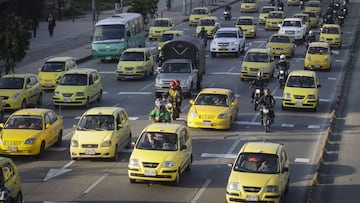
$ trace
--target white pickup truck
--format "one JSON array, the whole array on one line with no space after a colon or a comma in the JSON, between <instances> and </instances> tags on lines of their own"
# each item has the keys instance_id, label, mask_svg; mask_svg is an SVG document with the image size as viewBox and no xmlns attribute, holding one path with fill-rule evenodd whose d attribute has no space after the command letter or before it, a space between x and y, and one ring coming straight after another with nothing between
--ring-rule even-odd
<instances>
[{"instance_id":1,"label":"white pickup truck","mask_svg":"<svg viewBox=\"0 0 360 203\"><path fill-rule=\"evenodd\" d=\"M280 34L286 34L292 37L294 37L293 38L297 44L302 44L304 41L306 34L306 24L303 23L302 19L298 18L285 18L282 23L280 28L278 32Z\"/></svg>"}]
</instances>

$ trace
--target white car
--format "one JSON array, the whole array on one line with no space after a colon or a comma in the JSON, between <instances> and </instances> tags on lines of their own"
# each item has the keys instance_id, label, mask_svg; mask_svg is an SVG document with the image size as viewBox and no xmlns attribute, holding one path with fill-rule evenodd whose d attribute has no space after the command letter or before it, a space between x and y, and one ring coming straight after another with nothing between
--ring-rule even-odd
<instances>
[{"instance_id":1,"label":"white car","mask_svg":"<svg viewBox=\"0 0 360 203\"><path fill-rule=\"evenodd\" d=\"M234 53L237 58L240 54L240 53L244 51L245 47L245 35L239 28L235 27L224 27L226 28L221 28L217 30L212 41L210 45L210 48L211 56L215 58L217 53Z\"/></svg>"},{"instance_id":2,"label":"white car","mask_svg":"<svg viewBox=\"0 0 360 203\"><path fill-rule=\"evenodd\" d=\"M303 43L304 40L306 35L306 24L304 24L302 19L298 18L285 18L282 23L280 28L278 32L280 34L286 34L290 36L294 39L296 43Z\"/></svg>"}]
</instances>

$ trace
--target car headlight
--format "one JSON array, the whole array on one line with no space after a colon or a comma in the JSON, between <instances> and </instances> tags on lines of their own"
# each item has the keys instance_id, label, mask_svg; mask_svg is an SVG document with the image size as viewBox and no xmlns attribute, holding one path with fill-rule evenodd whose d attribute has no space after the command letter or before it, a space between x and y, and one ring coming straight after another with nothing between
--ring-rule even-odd
<instances>
[{"instance_id":1,"label":"car headlight","mask_svg":"<svg viewBox=\"0 0 360 203\"><path fill-rule=\"evenodd\" d=\"M142 66L138 66L137 65L136 70L143 71L144 71L144 67Z\"/></svg>"},{"instance_id":2,"label":"car headlight","mask_svg":"<svg viewBox=\"0 0 360 203\"><path fill-rule=\"evenodd\" d=\"M163 163L163 168L174 168L175 166L175 162L171 161L166 161L164 162Z\"/></svg>"},{"instance_id":3,"label":"car headlight","mask_svg":"<svg viewBox=\"0 0 360 203\"><path fill-rule=\"evenodd\" d=\"M130 159L129 162L129 166L134 166L139 167L140 165L140 161L137 159Z\"/></svg>"},{"instance_id":4,"label":"car headlight","mask_svg":"<svg viewBox=\"0 0 360 203\"><path fill-rule=\"evenodd\" d=\"M324 41L326 39L324 37L320 37L320 41Z\"/></svg>"},{"instance_id":5,"label":"car headlight","mask_svg":"<svg viewBox=\"0 0 360 203\"><path fill-rule=\"evenodd\" d=\"M285 93L284 92L283 97L288 99L291 98L291 94L289 93Z\"/></svg>"},{"instance_id":6,"label":"car headlight","mask_svg":"<svg viewBox=\"0 0 360 203\"><path fill-rule=\"evenodd\" d=\"M78 147L79 145L78 141L76 140L71 140L71 147Z\"/></svg>"},{"instance_id":7,"label":"car headlight","mask_svg":"<svg viewBox=\"0 0 360 203\"><path fill-rule=\"evenodd\" d=\"M193 111L191 112L190 113L190 117L194 117L193 118L197 117L197 113Z\"/></svg>"},{"instance_id":8,"label":"car headlight","mask_svg":"<svg viewBox=\"0 0 360 203\"><path fill-rule=\"evenodd\" d=\"M30 138L25 140L25 144L34 144L36 142L36 138Z\"/></svg>"},{"instance_id":9,"label":"car headlight","mask_svg":"<svg viewBox=\"0 0 360 203\"><path fill-rule=\"evenodd\" d=\"M163 81L161 79L157 78L156 77L155 84L163 84Z\"/></svg>"},{"instance_id":10,"label":"car headlight","mask_svg":"<svg viewBox=\"0 0 360 203\"><path fill-rule=\"evenodd\" d=\"M310 99L316 99L316 95L310 94L312 95L308 95L307 98Z\"/></svg>"},{"instance_id":11,"label":"car headlight","mask_svg":"<svg viewBox=\"0 0 360 203\"><path fill-rule=\"evenodd\" d=\"M184 86L190 86L191 84L191 78L187 78L187 79L183 81Z\"/></svg>"},{"instance_id":12,"label":"car headlight","mask_svg":"<svg viewBox=\"0 0 360 203\"><path fill-rule=\"evenodd\" d=\"M61 95L60 92L56 91L54 92L54 96L60 96Z\"/></svg>"},{"instance_id":13,"label":"car headlight","mask_svg":"<svg viewBox=\"0 0 360 203\"><path fill-rule=\"evenodd\" d=\"M275 185L269 185L265 187L265 192L279 192L279 187Z\"/></svg>"},{"instance_id":14,"label":"car headlight","mask_svg":"<svg viewBox=\"0 0 360 203\"><path fill-rule=\"evenodd\" d=\"M240 191L241 189L241 187L239 183L235 182L230 182L229 184L228 182L227 189L229 190L233 190Z\"/></svg>"},{"instance_id":15,"label":"car headlight","mask_svg":"<svg viewBox=\"0 0 360 203\"><path fill-rule=\"evenodd\" d=\"M20 97L20 93L15 93L12 97L13 100L15 100L19 98Z\"/></svg>"},{"instance_id":16,"label":"car headlight","mask_svg":"<svg viewBox=\"0 0 360 203\"><path fill-rule=\"evenodd\" d=\"M255 32L255 29L250 29L250 32Z\"/></svg>"},{"instance_id":17,"label":"car headlight","mask_svg":"<svg viewBox=\"0 0 360 203\"><path fill-rule=\"evenodd\" d=\"M85 96L85 93L83 92L76 92L75 96Z\"/></svg>"},{"instance_id":18,"label":"car headlight","mask_svg":"<svg viewBox=\"0 0 360 203\"><path fill-rule=\"evenodd\" d=\"M305 59L305 60L310 61L311 61L311 57L309 56L308 55Z\"/></svg>"},{"instance_id":19,"label":"car headlight","mask_svg":"<svg viewBox=\"0 0 360 203\"><path fill-rule=\"evenodd\" d=\"M110 147L112 143L111 140L105 140L104 142L103 140L102 147Z\"/></svg>"},{"instance_id":20,"label":"car headlight","mask_svg":"<svg viewBox=\"0 0 360 203\"><path fill-rule=\"evenodd\" d=\"M227 114L225 113L221 113L223 114L219 114L218 117L220 119L226 119L227 118Z\"/></svg>"},{"instance_id":21,"label":"car headlight","mask_svg":"<svg viewBox=\"0 0 360 203\"><path fill-rule=\"evenodd\" d=\"M161 47L158 47L159 52L161 49Z\"/></svg>"},{"instance_id":22,"label":"car headlight","mask_svg":"<svg viewBox=\"0 0 360 203\"><path fill-rule=\"evenodd\" d=\"M248 71L248 67L244 66L242 68L243 71Z\"/></svg>"},{"instance_id":23,"label":"car headlight","mask_svg":"<svg viewBox=\"0 0 360 203\"><path fill-rule=\"evenodd\" d=\"M149 32L152 33L155 31L152 29L150 29Z\"/></svg>"},{"instance_id":24,"label":"car headlight","mask_svg":"<svg viewBox=\"0 0 360 203\"><path fill-rule=\"evenodd\" d=\"M123 71L123 67L119 65L117 67L117 71Z\"/></svg>"},{"instance_id":25,"label":"car headlight","mask_svg":"<svg viewBox=\"0 0 360 203\"><path fill-rule=\"evenodd\" d=\"M260 72L267 73L268 72L268 68L264 67L261 68L262 71Z\"/></svg>"},{"instance_id":26,"label":"car headlight","mask_svg":"<svg viewBox=\"0 0 360 203\"><path fill-rule=\"evenodd\" d=\"M216 46L217 44L218 43L214 40L211 41L211 46Z\"/></svg>"},{"instance_id":27,"label":"car headlight","mask_svg":"<svg viewBox=\"0 0 360 203\"><path fill-rule=\"evenodd\" d=\"M231 42L231 45L238 45L240 43L237 41L233 41L235 42Z\"/></svg>"}]
</instances>

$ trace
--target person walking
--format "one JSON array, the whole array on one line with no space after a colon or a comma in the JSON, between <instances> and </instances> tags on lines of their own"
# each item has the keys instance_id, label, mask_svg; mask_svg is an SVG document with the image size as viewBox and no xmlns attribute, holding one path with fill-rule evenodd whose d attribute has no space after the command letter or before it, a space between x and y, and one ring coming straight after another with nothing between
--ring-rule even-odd
<instances>
[{"instance_id":1,"label":"person walking","mask_svg":"<svg viewBox=\"0 0 360 203\"><path fill-rule=\"evenodd\" d=\"M34 17L32 21L32 22L31 26L32 24L33 38L36 38L37 28L39 27L39 23L36 17Z\"/></svg>"},{"instance_id":2,"label":"person walking","mask_svg":"<svg viewBox=\"0 0 360 203\"><path fill-rule=\"evenodd\" d=\"M48 25L49 35L52 36L53 36L54 27L56 26L55 18L53 17L51 13L50 12L47 20L48 21Z\"/></svg>"}]
</instances>

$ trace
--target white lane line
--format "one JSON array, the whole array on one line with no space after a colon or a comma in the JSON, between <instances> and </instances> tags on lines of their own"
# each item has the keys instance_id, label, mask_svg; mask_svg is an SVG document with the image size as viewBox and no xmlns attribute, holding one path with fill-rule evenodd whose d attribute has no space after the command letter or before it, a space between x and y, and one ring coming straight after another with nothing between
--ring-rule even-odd
<instances>
[{"instance_id":1,"label":"white lane line","mask_svg":"<svg viewBox=\"0 0 360 203\"><path fill-rule=\"evenodd\" d=\"M318 129L322 126L318 125L308 125L308 128L311 129Z\"/></svg>"},{"instance_id":2,"label":"white lane line","mask_svg":"<svg viewBox=\"0 0 360 203\"><path fill-rule=\"evenodd\" d=\"M328 80L337 80L337 78L328 78Z\"/></svg>"},{"instance_id":3,"label":"white lane line","mask_svg":"<svg viewBox=\"0 0 360 203\"><path fill-rule=\"evenodd\" d=\"M310 159L306 158L295 158L294 162L303 163L309 163L310 161Z\"/></svg>"},{"instance_id":4,"label":"white lane line","mask_svg":"<svg viewBox=\"0 0 360 203\"><path fill-rule=\"evenodd\" d=\"M138 120L140 118L136 117L129 117L129 120Z\"/></svg>"},{"instance_id":5,"label":"white lane line","mask_svg":"<svg viewBox=\"0 0 360 203\"><path fill-rule=\"evenodd\" d=\"M261 125L260 122L256 122L246 121L237 121L233 122L233 124L242 125L257 125L257 126Z\"/></svg>"},{"instance_id":6,"label":"white lane line","mask_svg":"<svg viewBox=\"0 0 360 203\"><path fill-rule=\"evenodd\" d=\"M191 203L195 203L199 200L201 196L204 192L205 190L211 182L211 179L207 179L200 189L196 194L195 196L191 201Z\"/></svg>"},{"instance_id":7,"label":"white lane line","mask_svg":"<svg viewBox=\"0 0 360 203\"><path fill-rule=\"evenodd\" d=\"M150 83L142 88L141 90L140 88L140 92L142 92L146 89L153 85L155 83L153 82Z\"/></svg>"},{"instance_id":8,"label":"white lane line","mask_svg":"<svg viewBox=\"0 0 360 203\"><path fill-rule=\"evenodd\" d=\"M290 128L294 127L294 124L283 123L282 122L281 127L289 127Z\"/></svg>"},{"instance_id":9,"label":"white lane line","mask_svg":"<svg viewBox=\"0 0 360 203\"><path fill-rule=\"evenodd\" d=\"M106 173L102 176L96 181L88 188L81 194L84 195L88 193L97 185L106 177L110 174L108 173Z\"/></svg>"},{"instance_id":10,"label":"white lane line","mask_svg":"<svg viewBox=\"0 0 360 203\"><path fill-rule=\"evenodd\" d=\"M335 62L337 62L342 63L346 61L344 60L335 60Z\"/></svg>"},{"instance_id":11,"label":"white lane line","mask_svg":"<svg viewBox=\"0 0 360 203\"><path fill-rule=\"evenodd\" d=\"M125 95L150 95L153 93L149 92L119 92L116 94Z\"/></svg>"},{"instance_id":12,"label":"white lane line","mask_svg":"<svg viewBox=\"0 0 360 203\"><path fill-rule=\"evenodd\" d=\"M58 152L64 151L68 148L65 147L52 147L48 148L48 151L51 151Z\"/></svg>"},{"instance_id":13,"label":"white lane line","mask_svg":"<svg viewBox=\"0 0 360 203\"><path fill-rule=\"evenodd\" d=\"M236 158L236 154L223 154L207 153L203 153L202 152L201 157L208 158L225 158L232 159Z\"/></svg>"},{"instance_id":14,"label":"white lane line","mask_svg":"<svg viewBox=\"0 0 360 203\"><path fill-rule=\"evenodd\" d=\"M108 94L108 92L106 91L104 92L102 93L104 94Z\"/></svg>"},{"instance_id":15,"label":"white lane line","mask_svg":"<svg viewBox=\"0 0 360 203\"><path fill-rule=\"evenodd\" d=\"M295 58L296 63L297 62L302 61L304 61L304 58Z\"/></svg>"},{"instance_id":16,"label":"white lane line","mask_svg":"<svg viewBox=\"0 0 360 203\"><path fill-rule=\"evenodd\" d=\"M71 131L66 134L65 135L64 137L63 135L63 139L66 138L67 139L71 137L73 135L74 131L73 130Z\"/></svg>"},{"instance_id":17,"label":"white lane line","mask_svg":"<svg viewBox=\"0 0 360 203\"><path fill-rule=\"evenodd\" d=\"M231 67L227 72L227 73L231 73L236 67L235 65Z\"/></svg>"}]
</instances>

